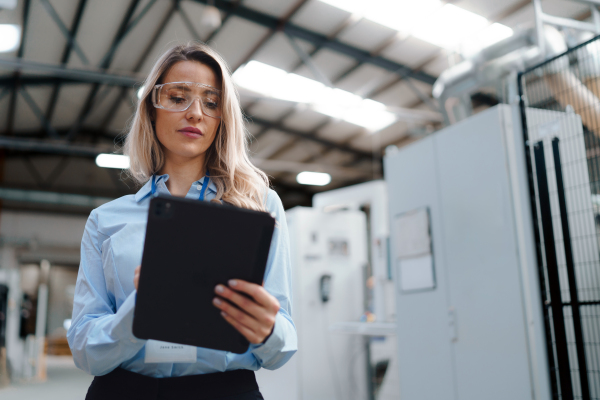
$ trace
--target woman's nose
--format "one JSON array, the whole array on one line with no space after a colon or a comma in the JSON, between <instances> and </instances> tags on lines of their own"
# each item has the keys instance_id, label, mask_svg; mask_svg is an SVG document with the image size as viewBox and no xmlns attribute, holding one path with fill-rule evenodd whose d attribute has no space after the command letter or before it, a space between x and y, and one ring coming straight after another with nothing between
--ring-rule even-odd
<instances>
[{"instance_id":1,"label":"woman's nose","mask_svg":"<svg viewBox=\"0 0 600 400\"><path fill-rule=\"evenodd\" d=\"M203 118L204 115L203 112L200 98L195 98L192 103L188 109L188 113L193 117L199 119Z\"/></svg>"}]
</instances>

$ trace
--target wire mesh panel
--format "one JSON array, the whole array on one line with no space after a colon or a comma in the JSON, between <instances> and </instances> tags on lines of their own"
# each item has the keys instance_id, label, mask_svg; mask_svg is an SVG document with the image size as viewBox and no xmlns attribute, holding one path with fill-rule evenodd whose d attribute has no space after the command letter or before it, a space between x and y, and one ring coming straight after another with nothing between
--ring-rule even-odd
<instances>
[{"instance_id":1,"label":"wire mesh panel","mask_svg":"<svg viewBox=\"0 0 600 400\"><path fill-rule=\"evenodd\" d=\"M596 38L519 75L519 82L523 122L536 241L540 286L544 311L550 379L554 399L600 399L600 39Z\"/></svg>"}]
</instances>

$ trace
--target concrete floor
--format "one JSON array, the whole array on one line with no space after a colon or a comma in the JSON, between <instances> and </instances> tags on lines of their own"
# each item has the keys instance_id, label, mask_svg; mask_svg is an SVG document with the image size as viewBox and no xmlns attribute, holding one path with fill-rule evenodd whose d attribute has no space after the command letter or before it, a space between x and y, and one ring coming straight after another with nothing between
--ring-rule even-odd
<instances>
[{"instance_id":1,"label":"concrete floor","mask_svg":"<svg viewBox=\"0 0 600 400\"><path fill-rule=\"evenodd\" d=\"M47 361L47 379L45 382L23 383L15 383L6 388L0 389L0 399L7 400L83 400L86 394L93 377L76 368L71 357L48 356Z\"/></svg>"}]
</instances>

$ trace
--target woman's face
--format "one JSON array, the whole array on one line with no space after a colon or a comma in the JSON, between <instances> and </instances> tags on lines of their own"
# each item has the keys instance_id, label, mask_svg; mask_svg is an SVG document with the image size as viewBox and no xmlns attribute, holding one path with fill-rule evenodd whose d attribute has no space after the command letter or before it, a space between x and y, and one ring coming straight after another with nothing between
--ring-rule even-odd
<instances>
[{"instance_id":1,"label":"woman's face","mask_svg":"<svg viewBox=\"0 0 600 400\"><path fill-rule=\"evenodd\" d=\"M181 158L195 158L202 157L213 142L221 120L204 114L199 101L195 100L186 111L169 111L155 107L155 126L157 137L162 145L166 159ZM162 83L177 82L192 82L204 84L220 89L220 83L211 69L206 65L193 61L180 61L172 66L164 78Z\"/></svg>"}]
</instances>

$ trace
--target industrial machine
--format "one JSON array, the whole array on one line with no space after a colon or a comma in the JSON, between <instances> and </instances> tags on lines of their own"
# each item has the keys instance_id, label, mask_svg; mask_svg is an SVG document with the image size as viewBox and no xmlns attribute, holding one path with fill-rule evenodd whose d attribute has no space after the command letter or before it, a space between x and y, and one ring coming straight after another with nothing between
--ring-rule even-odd
<instances>
[{"instance_id":1,"label":"industrial machine","mask_svg":"<svg viewBox=\"0 0 600 400\"><path fill-rule=\"evenodd\" d=\"M391 259L396 279L400 397L405 400L442 399L467 400L484 399L551 399L545 334L535 249L525 152L522 139L521 116L518 106L498 105L387 155L384 162L386 181L388 185L391 223ZM578 115L566 112L526 109L528 118L578 127L581 134L581 119ZM589 222L573 225L572 236L595 232L591 203L586 209L590 214ZM584 139L580 133L579 137L570 137L566 154L580 158ZM565 187L577 185L589 194L589 184L574 174L566 174ZM561 131L548 125L546 131L536 132L534 139L548 142Z\"/></svg>"},{"instance_id":2,"label":"industrial machine","mask_svg":"<svg viewBox=\"0 0 600 400\"><path fill-rule=\"evenodd\" d=\"M358 321L365 310L364 277L367 261L367 234L365 214L359 211L340 211L326 213L312 208L296 207L286 212L290 236L294 289L292 316L297 329L299 350L286 365L275 371L261 369L257 373L257 380L265 398L297 400L367 400L366 343L363 336L341 334L330 329L336 324L347 321Z\"/></svg>"},{"instance_id":3,"label":"industrial machine","mask_svg":"<svg viewBox=\"0 0 600 400\"><path fill-rule=\"evenodd\" d=\"M366 399L393 400L399 397L398 366L396 343L395 289L389 261L389 235L390 227L387 185L382 179L367 182L319 193L313 196L313 207L320 211L348 210L363 211L367 217L368 250L370 266L367 288L367 307L369 314L365 321L349 321L338 323L332 327L335 331L346 334L363 336L367 342L368 365L366 371L370 396Z\"/></svg>"}]
</instances>

